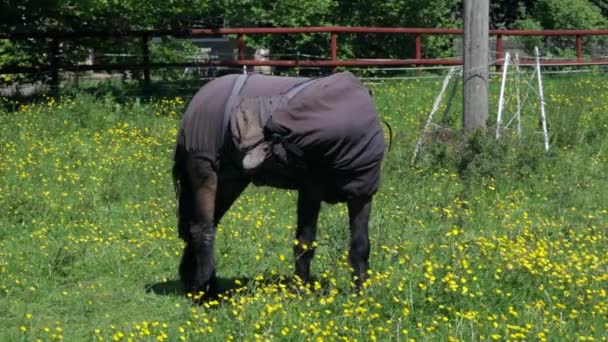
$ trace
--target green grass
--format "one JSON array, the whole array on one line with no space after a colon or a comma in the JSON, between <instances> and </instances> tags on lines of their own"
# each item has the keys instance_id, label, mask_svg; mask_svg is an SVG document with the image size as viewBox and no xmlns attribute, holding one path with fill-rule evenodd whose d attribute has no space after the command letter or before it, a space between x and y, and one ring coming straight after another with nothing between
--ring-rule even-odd
<instances>
[{"instance_id":1,"label":"green grass","mask_svg":"<svg viewBox=\"0 0 608 342\"><path fill-rule=\"evenodd\" d=\"M217 243L218 275L226 286L236 289L222 300L195 307L176 291L177 267L182 246L175 230L175 204L170 174L172 146L184 100L174 98L140 103L120 103L111 97L72 96L22 105L4 99L0 122L0 341L183 340L286 340L293 341L316 340L606 340L608 325L608 191L608 83L602 75L560 76L545 79L552 150L545 154L538 130L537 104L529 102L524 110L524 136L521 140L509 129L499 142L478 134L465 141L459 136L459 94L451 111L437 118L452 129L447 139L435 142L430 135L415 167L409 163L419 133L441 81L425 80L380 83L372 85L380 114L394 129L393 149L387 153L381 190L377 194L370 228L372 277L362 296L352 295L346 255L348 234L346 209L344 205L324 206L320 220L317 252L312 269L321 289L296 296L285 284L293 271L291 257L295 219L295 192L250 187L226 216L219 229ZM492 88L493 113L497 90Z\"/></svg>"}]
</instances>

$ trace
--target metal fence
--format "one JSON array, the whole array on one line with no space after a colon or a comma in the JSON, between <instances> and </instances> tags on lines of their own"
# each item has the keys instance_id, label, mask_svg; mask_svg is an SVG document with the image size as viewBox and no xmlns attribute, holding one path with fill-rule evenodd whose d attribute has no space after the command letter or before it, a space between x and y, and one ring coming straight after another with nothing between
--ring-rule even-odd
<instances>
[{"instance_id":1,"label":"metal fence","mask_svg":"<svg viewBox=\"0 0 608 342\"><path fill-rule=\"evenodd\" d=\"M46 32L0 33L0 39L17 40L41 40L48 45L48 52L38 58L41 62L35 65L22 66L16 65L0 65L0 74L16 74L49 73L51 86L58 86L60 72L69 72L119 70L141 71L144 82L150 84L150 70L171 68L242 67L268 66L277 67L317 67L331 69L338 67L388 67L411 66L440 66L463 65L461 57L447 58L435 58L423 56L424 37L432 35L447 35L457 37L463 35L463 29L409 28L368 27L297 27L295 28L234 28L212 29L161 30L102 32ZM301 54L297 59L270 59L260 60L246 57L245 37L256 35L291 35L312 33L328 34L329 59L313 59ZM156 37L192 38L209 37L227 37L236 37L236 50L233 56L204 60L198 59L185 62L158 62L152 60L150 50L151 40ZM353 59L339 59L339 36L343 34L368 34L370 33L409 35L414 37L414 57L399 59L389 58L383 59L362 57ZM494 66L498 69L502 66L505 49L504 38L512 36L573 37L575 42L572 47L576 52L575 58L552 58L542 60L542 65L608 65L608 56L585 56L583 52L585 38L595 36L608 36L608 30L490 30L490 35L495 42ZM74 63L64 60L62 48L68 45L74 47L85 38L124 40L138 40L141 53L136 61L125 63ZM521 64L534 62L522 57Z\"/></svg>"}]
</instances>

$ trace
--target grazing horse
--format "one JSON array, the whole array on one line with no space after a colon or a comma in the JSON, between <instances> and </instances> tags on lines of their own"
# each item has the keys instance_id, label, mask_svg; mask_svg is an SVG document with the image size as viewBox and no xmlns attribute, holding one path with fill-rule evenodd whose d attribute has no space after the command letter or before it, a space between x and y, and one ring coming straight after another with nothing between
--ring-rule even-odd
<instances>
[{"instance_id":1,"label":"grazing horse","mask_svg":"<svg viewBox=\"0 0 608 342\"><path fill-rule=\"evenodd\" d=\"M318 216L322 201L329 203L346 202L349 214L350 240L349 260L353 269L353 277L356 289L360 289L367 277L370 248L368 226L373 196L379 187L381 164L385 147L384 137L370 92L351 73L343 72L320 78L283 77L259 75L227 75L209 82L198 91L189 104L182 120L175 146L173 176L178 202L178 235L186 242L178 272L186 292L194 293L214 293L215 270L214 243L218 222L249 183L298 190L296 243L294 247L295 273L303 282L310 282L310 264L315 252L314 245Z\"/></svg>"}]
</instances>

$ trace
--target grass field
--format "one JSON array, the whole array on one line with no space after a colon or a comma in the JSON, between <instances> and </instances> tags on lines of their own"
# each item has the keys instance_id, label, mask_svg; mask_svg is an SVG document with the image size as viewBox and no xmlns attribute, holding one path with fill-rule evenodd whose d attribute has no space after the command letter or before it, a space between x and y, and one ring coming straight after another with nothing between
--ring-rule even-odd
<instances>
[{"instance_id":1,"label":"grass field","mask_svg":"<svg viewBox=\"0 0 608 342\"><path fill-rule=\"evenodd\" d=\"M220 300L194 307L177 289L177 267L182 246L175 229L175 203L170 174L172 145L185 100L181 98L158 99L143 103L80 95L22 104L4 99L0 116L0 341L170 341L359 340L401 341L474 340L602 341L608 333L608 77L589 74L581 77L559 76L545 79L551 150L545 154L538 130L537 106L531 97L524 113L524 137L519 141L511 128L498 143L479 134L464 143L453 130L439 137L430 136L416 166L409 164L416 139L441 83L434 79L371 84L380 114L394 129L393 149L387 153L381 190L377 194L370 228L372 276L361 296L352 295L347 257L348 235L346 209L344 205L323 206L319 228L317 253L313 263L316 289L296 295L286 284L293 271L292 256L296 193L262 188L249 188L220 224L217 242L218 275L224 286L233 289ZM458 94L452 110L436 119L453 128L460 125ZM496 92L493 88L492 110L495 114ZM507 107L513 113L513 99Z\"/></svg>"}]
</instances>

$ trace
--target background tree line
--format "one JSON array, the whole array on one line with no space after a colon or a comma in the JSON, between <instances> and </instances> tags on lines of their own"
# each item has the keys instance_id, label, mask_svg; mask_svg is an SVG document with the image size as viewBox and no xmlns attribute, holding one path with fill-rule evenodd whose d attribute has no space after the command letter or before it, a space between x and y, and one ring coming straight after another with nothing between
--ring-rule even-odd
<instances>
[{"instance_id":1,"label":"background tree line","mask_svg":"<svg viewBox=\"0 0 608 342\"><path fill-rule=\"evenodd\" d=\"M140 29L174 29L196 27L273 27L296 26L372 26L449 28L462 27L462 0L387 0L383 1L359 0L169 0L0 0L0 31L9 32L50 31L94 31ZM608 0L491 0L491 27L518 29L595 29L608 27ZM339 36L340 56L370 58L405 58L413 56L413 37L400 35L355 34ZM248 45L269 47L274 54L288 54L298 52L318 56L328 56L328 35L295 35L287 39L282 36L248 37ZM46 49L45 45L35 41L11 42L0 40L0 65L23 65L34 64L44 57L39 51ZM110 50L138 49L138 42L110 42L90 39L79 42L80 50L64 48L66 59L81 59L86 52L82 45ZM449 56L453 54L450 36L425 36L423 55L433 57ZM552 48L562 48L558 39ZM570 48L573 44L561 44Z\"/></svg>"}]
</instances>

